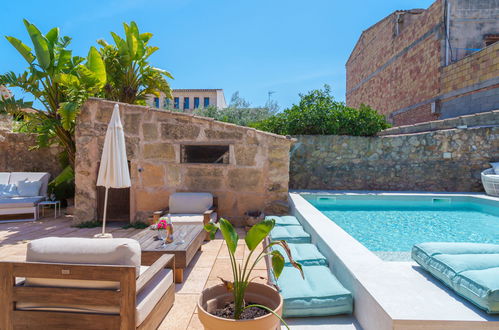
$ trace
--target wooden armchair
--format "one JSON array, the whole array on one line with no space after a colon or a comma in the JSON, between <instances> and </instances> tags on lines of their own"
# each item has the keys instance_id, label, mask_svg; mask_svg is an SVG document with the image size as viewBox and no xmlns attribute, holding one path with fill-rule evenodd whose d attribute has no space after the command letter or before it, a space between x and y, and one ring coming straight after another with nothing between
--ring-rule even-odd
<instances>
[{"instance_id":1,"label":"wooden armchair","mask_svg":"<svg viewBox=\"0 0 499 330\"><path fill-rule=\"evenodd\" d=\"M156 222L163 216L170 212L173 224L181 225L186 224L194 225L196 224L205 225L210 222L217 222L218 220L217 214L218 202L218 198L209 193L175 193L170 196L168 207L162 210L154 212L153 217L153 221ZM207 240L209 239L209 235L207 235Z\"/></svg>"},{"instance_id":2,"label":"wooden armchair","mask_svg":"<svg viewBox=\"0 0 499 330\"><path fill-rule=\"evenodd\" d=\"M144 329L156 329L173 305L175 287L173 283L174 256L165 254L137 278L135 266L45 263L39 262L0 262L0 330L20 329ZM20 278L32 278L38 280L81 281L87 281L87 288L69 287L39 286L26 285ZM88 282L94 284L98 282L117 283L118 289L96 289L88 287ZM163 275L169 273L168 277Z\"/></svg>"}]
</instances>

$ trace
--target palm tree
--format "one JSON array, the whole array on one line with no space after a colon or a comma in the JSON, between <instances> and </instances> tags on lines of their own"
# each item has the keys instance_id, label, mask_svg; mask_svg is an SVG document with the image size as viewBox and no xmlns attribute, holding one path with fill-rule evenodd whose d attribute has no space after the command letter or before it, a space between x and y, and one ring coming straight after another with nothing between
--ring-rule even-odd
<instances>
[{"instance_id":1,"label":"palm tree","mask_svg":"<svg viewBox=\"0 0 499 330\"><path fill-rule=\"evenodd\" d=\"M167 71L153 67L149 64L148 60L151 55L159 49L158 47L149 46L148 43L152 36L152 33L140 33L136 23L132 21L129 25L124 22L125 39L113 32L111 34L115 44L110 44L103 40L98 40L98 44L102 46L99 51L104 61L107 75L107 82L103 89L103 96L107 99L133 104L145 104L145 99L148 94L152 94L158 96L162 91L168 98L172 98L171 89L169 84L167 78L173 79L172 75Z\"/></svg>"}]
</instances>

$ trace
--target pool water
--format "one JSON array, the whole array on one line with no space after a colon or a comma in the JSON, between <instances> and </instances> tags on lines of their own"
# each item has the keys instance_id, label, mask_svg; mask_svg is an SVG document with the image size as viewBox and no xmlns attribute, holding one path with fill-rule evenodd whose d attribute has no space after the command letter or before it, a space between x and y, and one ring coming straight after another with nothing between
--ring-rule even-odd
<instances>
[{"instance_id":1,"label":"pool water","mask_svg":"<svg viewBox=\"0 0 499 330\"><path fill-rule=\"evenodd\" d=\"M413 245L422 242L468 242L491 243L499 244L499 207L492 205L488 205L466 202L449 202L444 200L432 201L337 200L330 203L315 199L309 201L325 215L370 250L385 260L410 260L410 251Z\"/></svg>"}]
</instances>

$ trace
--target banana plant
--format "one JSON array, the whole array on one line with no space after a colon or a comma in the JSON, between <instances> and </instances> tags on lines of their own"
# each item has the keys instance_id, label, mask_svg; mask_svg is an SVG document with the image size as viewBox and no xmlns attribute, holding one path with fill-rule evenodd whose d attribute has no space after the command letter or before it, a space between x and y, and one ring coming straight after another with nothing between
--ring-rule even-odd
<instances>
[{"instance_id":1,"label":"banana plant","mask_svg":"<svg viewBox=\"0 0 499 330\"><path fill-rule=\"evenodd\" d=\"M140 33L137 24L133 21L129 24L124 23L125 38L123 38L111 31L111 35L115 44L110 44L102 39L97 41L101 47L99 51L104 61L108 79L103 91L104 97L108 99L133 104L140 104L145 105L146 96L149 94L159 96L161 92L168 98L172 98L171 89L167 79L173 79L173 76L167 71L151 66L148 60L151 55L158 50L158 47L149 46L148 43L152 36L152 33Z\"/></svg>"},{"instance_id":2,"label":"banana plant","mask_svg":"<svg viewBox=\"0 0 499 330\"><path fill-rule=\"evenodd\" d=\"M213 240L217 231L220 230L227 246L230 258L233 276L233 281L221 279L227 289L233 293L234 299L234 318L238 320L245 309L256 306L265 309L280 318L283 323L287 326L281 318L266 306L254 304L246 305L244 299L246 290L249 284L258 277L251 277L251 273L260 260L268 256L270 256L272 271L276 279L281 275L285 265L285 260L283 255L277 250L269 249L273 246L277 245L281 246L287 255L292 266L299 270L303 278L302 266L293 259L288 245L285 240L275 241L271 241L253 258L252 258L257 248L269 234L275 225L275 220L271 219L262 221L252 226L244 238L246 245L250 252L247 258L243 259L240 264L237 263L235 255L238 244L239 237L236 231L230 222L225 219L221 218L218 223L209 223L203 226Z\"/></svg>"},{"instance_id":3,"label":"banana plant","mask_svg":"<svg viewBox=\"0 0 499 330\"><path fill-rule=\"evenodd\" d=\"M95 47L91 47L86 58L73 55L71 50L67 49L72 39L66 36L60 36L59 28L54 28L44 34L33 24L25 19L24 24L31 41L33 49L17 38L10 36L5 37L25 60L28 66L27 70L20 74L9 72L0 75L0 84L9 87L16 87L31 95L41 106L29 112L22 112L22 108L27 106L26 102L12 98L0 100L0 111L8 112L15 116L22 115L23 119L20 125L19 129L26 132L36 133L38 138L36 147L40 148L55 144L61 145L66 155L69 165L74 169L75 155L75 143L74 139L75 121L81 106L88 97L99 93L107 81L104 63L99 53Z\"/></svg>"}]
</instances>

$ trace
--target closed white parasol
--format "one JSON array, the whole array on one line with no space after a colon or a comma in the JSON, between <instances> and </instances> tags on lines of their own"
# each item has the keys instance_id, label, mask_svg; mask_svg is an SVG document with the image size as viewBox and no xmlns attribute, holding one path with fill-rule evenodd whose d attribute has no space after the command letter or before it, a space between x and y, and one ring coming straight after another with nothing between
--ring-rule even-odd
<instances>
[{"instance_id":1,"label":"closed white parasol","mask_svg":"<svg viewBox=\"0 0 499 330\"><path fill-rule=\"evenodd\" d=\"M97 237L112 237L112 235L105 233L107 211L108 195L109 188L126 188L131 186L130 176L128 166L124 133L122 124L120 118L119 109L119 105L116 104L109 124L107 130L102 153L97 182L97 186L101 186L105 187L105 194L102 233L94 236Z\"/></svg>"}]
</instances>

